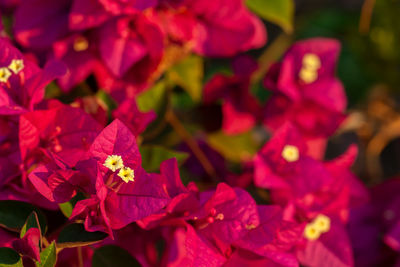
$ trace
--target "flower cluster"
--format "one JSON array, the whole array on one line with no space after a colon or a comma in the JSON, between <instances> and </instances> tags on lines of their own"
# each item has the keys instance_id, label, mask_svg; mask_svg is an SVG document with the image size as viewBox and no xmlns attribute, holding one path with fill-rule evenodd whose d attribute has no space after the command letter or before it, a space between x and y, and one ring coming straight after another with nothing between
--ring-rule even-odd
<instances>
[{"instance_id":1,"label":"flower cluster","mask_svg":"<svg viewBox=\"0 0 400 267\"><path fill-rule=\"evenodd\" d=\"M359 153L356 145L350 145L342 155L330 160L324 160L327 142L345 119L346 98L343 86L335 74L341 44L334 39L317 38L296 42L278 62L272 65L263 80L264 87L272 92L265 104L254 96L251 87L255 73L259 73L259 63L243 52L265 46L266 30L261 20L248 10L243 0L28 0L24 1L1 1L2 13L13 17L12 39L3 32L0 42L0 223L0 256L6 248L27 266L97 266L99 259L111 257L110 261L125 259L139 262L143 266L340 266L368 265L398 258L400 249L400 216L398 190L399 184L397 179L373 189L371 194L350 169ZM176 117L169 97L159 110L143 109L142 94L150 92L150 103L158 101L151 91L157 81L171 76L169 69L192 53L204 57L233 57L231 73L215 73L206 82L199 105L204 109L221 108L214 114L221 117L220 134L225 138L234 138L250 131L267 132L272 136L252 155L244 155L233 164L212 146L203 133L193 137ZM178 161L178 152L164 156L169 150L159 148L160 144L173 147L189 158L183 163ZM178 133L167 141L165 122ZM382 240L367 238L371 231L385 234ZM377 246L389 254L371 252ZM16 223L7 218L25 216ZM56 95L51 95L51 88L60 88ZM151 145L154 150L150 157L147 151ZM48 234L45 219L46 215L49 222ZM100 92L107 99L100 101ZM170 97L172 88L164 94Z\"/></svg>"},{"instance_id":2,"label":"flower cluster","mask_svg":"<svg viewBox=\"0 0 400 267\"><path fill-rule=\"evenodd\" d=\"M133 95L148 87L150 83L159 77L165 69L173 63L175 57L192 51L204 56L230 56L236 53L263 46L266 40L266 33L262 22L247 10L242 0L229 1L221 0L216 1L166 0L130 0L126 1L108 0L81 1L77 0L43 1L23 1L15 8L15 24L13 29L17 42L30 51L34 51L42 59L60 59L70 68L68 74L59 78L58 83L64 91L69 91L74 86L82 82L90 75L94 75L99 86L105 88L115 96L126 95Z\"/></svg>"}]
</instances>

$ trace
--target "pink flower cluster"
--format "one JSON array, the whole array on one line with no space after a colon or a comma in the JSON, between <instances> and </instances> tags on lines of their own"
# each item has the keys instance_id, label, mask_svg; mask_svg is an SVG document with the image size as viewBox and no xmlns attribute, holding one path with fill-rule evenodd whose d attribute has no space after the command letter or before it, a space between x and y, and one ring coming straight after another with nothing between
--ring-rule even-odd
<instances>
[{"instance_id":1,"label":"pink flower cluster","mask_svg":"<svg viewBox=\"0 0 400 267\"><path fill-rule=\"evenodd\" d=\"M182 183L177 161L173 159L162 161L158 172L147 172L142 165L139 137L156 116L154 111L143 112L138 108L136 96L154 83L171 63L168 52L172 46L182 53L194 53L207 57L230 57L264 45L266 41L266 30L260 19L249 11L242 0L25 0L19 1L0 1L6 8L0 12L14 16L12 31L15 40L5 37L0 38L0 199L28 202L50 212L59 213L59 205L77 199L67 222L82 223L86 232L105 232L107 237L94 244L60 250L56 266L90 265L94 250L105 245L116 245L124 249L143 266L301 266L370 266L397 259L400 255L400 215L399 180L393 180L372 190L371 194L350 170L357 156L357 145L351 145L343 155L328 161L323 159L327 142L345 118L346 98L343 86L334 73L341 45L335 40L319 38L296 42L279 61L270 68L263 83L273 94L263 106L250 91L251 77L259 68L255 60L243 55L235 57L232 63L233 75L216 74L205 84L203 96L205 106L222 100L222 131L228 136L250 131L260 123L273 135L252 159L241 163L243 171L239 174L230 170L225 159L201 140L197 144L211 161L220 182L214 187L206 187L191 181L186 185ZM109 93L117 103L117 108L111 112L101 105L92 105L77 96L70 105L45 96L45 87L54 81L66 94L90 77L96 85ZM41 252L44 246L39 228L29 228L20 238L0 227L0 246L15 249L27 264L41 260ZM187 170L201 177L204 171L192 155L186 163ZM250 184L268 193L269 201L262 204L252 196ZM46 239L56 241L60 231L55 230ZM164 249L158 249L159 242L164 243Z\"/></svg>"},{"instance_id":2,"label":"pink flower cluster","mask_svg":"<svg viewBox=\"0 0 400 267\"><path fill-rule=\"evenodd\" d=\"M54 1L37 0L35 1L21 1L15 11L15 24L13 30L18 43L38 55L42 60L57 59L64 61L70 71L58 80L59 85L66 91L83 81L90 75L94 75L100 87L105 88L114 94L133 95L147 87L163 69L163 65L169 59L165 57L167 45L175 44L183 50L192 51L205 56L231 56L239 52L263 46L266 40L266 31L261 21L246 9L242 0L229 1L225 0L212 1L174 0L93 0L89 1L71 0Z\"/></svg>"}]
</instances>

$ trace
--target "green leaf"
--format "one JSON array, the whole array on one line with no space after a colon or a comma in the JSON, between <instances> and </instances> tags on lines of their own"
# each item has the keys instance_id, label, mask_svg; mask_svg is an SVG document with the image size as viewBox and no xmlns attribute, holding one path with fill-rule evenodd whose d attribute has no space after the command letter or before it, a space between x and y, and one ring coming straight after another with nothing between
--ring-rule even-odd
<instances>
[{"instance_id":1,"label":"green leaf","mask_svg":"<svg viewBox=\"0 0 400 267\"><path fill-rule=\"evenodd\" d=\"M71 216L73 209L76 203L81 200L85 199L84 193L78 192L70 201L59 204L59 207L62 213L68 218Z\"/></svg>"},{"instance_id":2,"label":"green leaf","mask_svg":"<svg viewBox=\"0 0 400 267\"><path fill-rule=\"evenodd\" d=\"M57 260L56 247L54 240L49 246L40 253L40 263L38 262L35 264L39 267L54 267L56 263Z\"/></svg>"},{"instance_id":3,"label":"green leaf","mask_svg":"<svg viewBox=\"0 0 400 267\"><path fill-rule=\"evenodd\" d=\"M66 226L62 229L58 237L57 242L57 248L67 248L84 246L100 242L108 236L106 233L97 231L98 232L89 232L84 229L84 224L74 223Z\"/></svg>"},{"instance_id":4,"label":"green leaf","mask_svg":"<svg viewBox=\"0 0 400 267\"><path fill-rule=\"evenodd\" d=\"M179 92L173 92L173 94L171 96L171 103L174 109L181 110L195 109L196 104L193 100L191 96L186 93L182 91L181 92L177 91Z\"/></svg>"},{"instance_id":5,"label":"green leaf","mask_svg":"<svg viewBox=\"0 0 400 267\"><path fill-rule=\"evenodd\" d=\"M115 100L106 92L102 90L100 90L96 93L96 97L103 102L106 106L108 111L112 110L116 108L117 108L117 104Z\"/></svg>"},{"instance_id":6,"label":"green leaf","mask_svg":"<svg viewBox=\"0 0 400 267\"><path fill-rule=\"evenodd\" d=\"M203 81L204 84L208 82L211 78L217 74L222 74L227 76L231 76L233 75L233 71L231 67L231 60L225 59L224 59L209 58L205 59L205 70Z\"/></svg>"},{"instance_id":7,"label":"green leaf","mask_svg":"<svg viewBox=\"0 0 400 267\"><path fill-rule=\"evenodd\" d=\"M44 234L47 229L46 216L42 213L40 209L28 203L23 202L19 201L9 200L2 200L0 203L0 226L12 231L19 232L25 224L28 217L34 211L37 215L38 219L41 229L41 233Z\"/></svg>"},{"instance_id":8,"label":"green leaf","mask_svg":"<svg viewBox=\"0 0 400 267\"><path fill-rule=\"evenodd\" d=\"M39 232L40 235L38 244L37 244L40 250L42 247L42 235L40 226L37 214L33 211L29 216L26 221L24 225L21 230L20 234L20 238L23 238L28 230L32 228L36 228L40 231Z\"/></svg>"},{"instance_id":9,"label":"green leaf","mask_svg":"<svg viewBox=\"0 0 400 267\"><path fill-rule=\"evenodd\" d=\"M140 151L142 158L142 167L149 172L158 171L161 163L165 160L172 158L176 158L179 164L181 164L187 159L188 155L187 153L170 150L160 146L152 145L143 145L140 147Z\"/></svg>"},{"instance_id":10,"label":"green leaf","mask_svg":"<svg viewBox=\"0 0 400 267\"><path fill-rule=\"evenodd\" d=\"M246 4L249 9L261 17L267 20L280 26L285 32L290 33L293 31L294 7L294 0L247 0Z\"/></svg>"},{"instance_id":11,"label":"green leaf","mask_svg":"<svg viewBox=\"0 0 400 267\"><path fill-rule=\"evenodd\" d=\"M201 100L202 96L202 82L204 75L204 68L203 59L200 57L195 55L191 55L172 67L167 73L168 80L176 85L178 85L184 89L191 97L193 101L197 102Z\"/></svg>"},{"instance_id":12,"label":"green leaf","mask_svg":"<svg viewBox=\"0 0 400 267\"><path fill-rule=\"evenodd\" d=\"M157 113L157 118L147 127L145 131L142 135L145 139L149 138L150 140L157 136L166 126L165 118L165 114L169 106L169 95L166 84L163 80L160 81L151 88L140 94L136 98L137 105L139 110L143 112L154 111Z\"/></svg>"},{"instance_id":13,"label":"green leaf","mask_svg":"<svg viewBox=\"0 0 400 267\"><path fill-rule=\"evenodd\" d=\"M10 16L6 16L5 17L4 12L1 17L1 22L3 26L3 31L10 37L14 36L13 35L13 30L14 20L13 16L9 15Z\"/></svg>"},{"instance_id":14,"label":"green leaf","mask_svg":"<svg viewBox=\"0 0 400 267\"><path fill-rule=\"evenodd\" d=\"M138 261L131 256L128 251L125 250L120 247L113 245L107 245L97 249L94 253L92 259L92 267L132 267L141 266Z\"/></svg>"},{"instance_id":15,"label":"green leaf","mask_svg":"<svg viewBox=\"0 0 400 267\"><path fill-rule=\"evenodd\" d=\"M59 204L59 207L61 211L64 215L65 216L68 218L70 217L72 213L73 207L72 203L69 201L67 202L66 202Z\"/></svg>"},{"instance_id":16,"label":"green leaf","mask_svg":"<svg viewBox=\"0 0 400 267\"><path fill-rule=\"evenodd\" d=\"M20 234L20 238L23 238L26 232L31 228L38 228L40 231L40 226L36 212L33 211L29 216L26 221L26 222L22 228Z\"/></svg>"},{"instance_id":17,"label":"green leaf","mask_svg":"<svg viewBox=\"0 0 400 267\"><path fill-rule=\"evenodd\" d=\"M165 105L166 99L166 87L165 82L161 81L160 81L151 88L142 93L138 95L136 99L139 110L143 112L147 112L153 110L159 113L160 109L161 111Z\"/></svg>"},{"instance_id":18,"label":"green leaf","mask_svg":"<svg viewBox=\"0 0 400 267\"><path fill-rule=\"evenodd\" d=\"M272 94L270 90L266 90L266 89L263 84L262 80L252 84L251 89L252 94L262 103L265 103L266 101L271 95Z\"/></svg>"},{"instance_id":19,"label":"green leaf","mask_svg":"<svg viewBox=\"0 0 400 267\"><path fill-rule=\"evenodd\" d=\"M6 247L1 247L0 250L0 267L12 267L10 266L17 267L23 267L22 262L22 260L19 254L14 250L10 248Z\"/></svg>"},{"instance_id":20,"label":"green leaf","mask_svg":"<svg viewBox=\"0 0 400 267\"><path fill-rule=\"evenodd\" d=\"M57 82L52 82L46 86L45 91L45 98L47 99L56 98L62 95L62 91L60 87L55 83Z\"/></svg>"},{"instance_id":21,"label":"green leaf","mask_svg":"<svg viewBox=\"0 0 400 267\"><path fill-rule=\"evenodd\" d=\"M250 159L258 152L259 146L253 137L251 132L249 132L237 135L226 135L221 131L216 133L210 134L207 137L207 141L209 145L220 153L225 157L230 160L234 162L240 162L246 159Z\"/></svg>"}]
</instances>

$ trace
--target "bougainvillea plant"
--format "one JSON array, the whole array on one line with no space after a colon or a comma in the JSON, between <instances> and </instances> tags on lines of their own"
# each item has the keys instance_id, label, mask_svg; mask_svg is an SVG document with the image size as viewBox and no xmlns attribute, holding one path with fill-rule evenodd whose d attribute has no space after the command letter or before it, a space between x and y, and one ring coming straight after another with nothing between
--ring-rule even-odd
<instances>
[{"instance_id":1,"label":"bougainvillea plant","mask_svg":"<svg viewBox=\"0 0 400 267\"><path fill-rule=\"evenodd\" d=\"M350 144L342 154L327 159L325 155L328 142L346 119L346 92L336 72L341 45L338 40L327 38L315 38L293 41L285 53L267 62L266 56L254 57L268 47L266 21L278 24L286 31L291 31L290 20L275 19L285 15L273 10L278 1L232 0L0 0L1 29L0 44L0 266L35 266L42 267L65 266L184 266L207 267L222 266L321 267L381 266L400 261L400 184L397 178L369 190L351 170L358 153L357 144ZM285 12L293 14L292 0L282 0L287 6Z\"/></svg>"}]
</instances>

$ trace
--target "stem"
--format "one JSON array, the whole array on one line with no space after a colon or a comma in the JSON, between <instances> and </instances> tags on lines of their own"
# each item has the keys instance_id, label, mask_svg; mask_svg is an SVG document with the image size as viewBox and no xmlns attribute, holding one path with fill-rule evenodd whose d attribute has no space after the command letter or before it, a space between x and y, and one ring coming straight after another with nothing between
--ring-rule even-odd
<instances>
[{"instance_id":1,"label":"stem","mask_svg":"<svg viewBox=\"0 0 400 267\"><path fill-rule=\"evenodd\" d=\"M49 245L49 243L47 239L43 236L42 238L42 242L45 247L48 247Z\"/></svg>"},{"instance_id":2,"label":"stem","mask_svg":"<svg viewBox=\"0 0 400 267\"><path fill-rule=\"evenodd\" d=\"M175 131L182 139L186 143L205 170L209 176L213 178L217 178L216 172L213 166L199 146L195 139L191 135L185 128L176 116L172 110L168 110L165 116L166 120L172 127Z\"/></svg>"},{"instance_id":3,"label":"stem","mask_svg":"<svg viewBox=\"0 0 400 267\"><path fill-rule=\"evenodd\" d=\"M165 128L167 124L164 119L150 132L142 135L143 140L142 141L142 142L146 141L147 143L150 139L151 140L158 136Z\"/></svg>"},{"instance_id":4,"label":"stem","mask_svg":"<svg viewBox=\"0 0 400 267\"><path fill-rule=\"evenodd\" d=\"M258 58L259 66L258 70L252 75L252 82L255 83L261 80L265 75L272 64L272 63L276 61L284 54L287 49L292 43L292 36L282 33L263 51L262 55Z\"/></svg>"},{"instance_id":5,"label":"stem","mask_svg":"<svg viewBox=\"0 0 400 267\"><path fill-rule=\"evenodd\" d=\"M366 34L369 32L370 28L371 20L373 11L376 1L377 0L365 0L361 10L361 13L359 27L359 32L362 34Z\"/></svg>"},{"instance_id":6,"label":"stem","mask_svg":"<svg viewBox=\"0 0 400 267\"><path fill-rule=\"evenodd\" d=\"M82 247L77 247L78 260L79 264L78 266L80 267L84 267L84 264L82 252Z\"/></svg>"}]
</instances>

